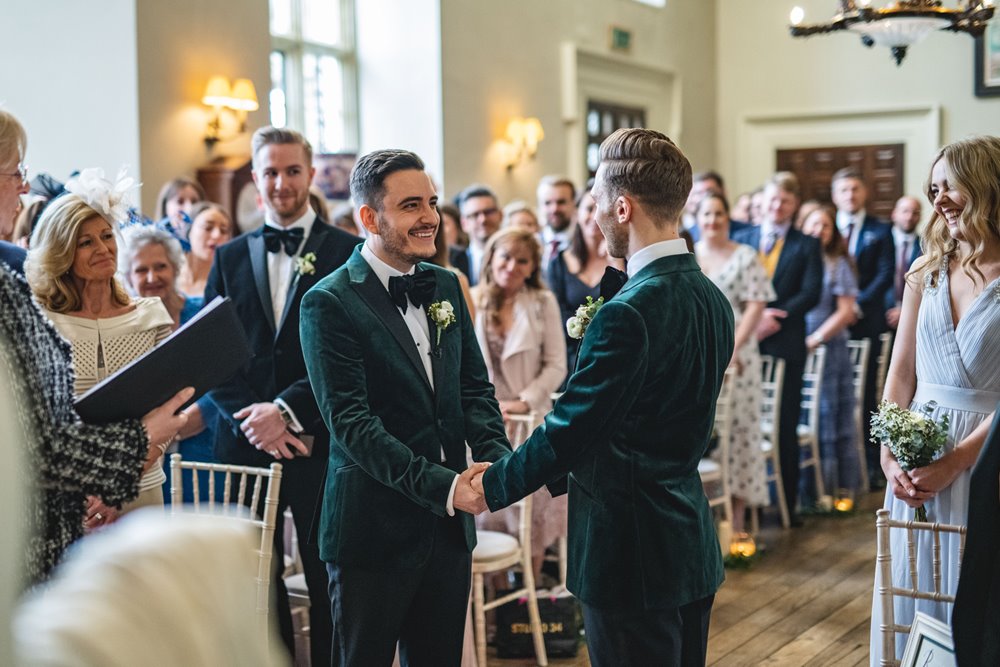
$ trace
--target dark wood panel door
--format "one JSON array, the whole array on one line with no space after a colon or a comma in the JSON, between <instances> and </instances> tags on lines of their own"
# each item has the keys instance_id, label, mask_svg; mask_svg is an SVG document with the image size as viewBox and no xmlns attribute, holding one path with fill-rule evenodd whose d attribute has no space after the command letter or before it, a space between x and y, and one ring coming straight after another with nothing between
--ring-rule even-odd
<instances>
[{"instance_id":1,"label":"dark wood panel door","mask_svg":"<svg viewBox=\"0 0 1000 667\"><path fill-rule=\"evenodd\" d=\"M850 166L860 171L868 188L868 199L866 211L887 221L898 197L903 195L904 144L884 144L877 145L782 149L777 151L777 170L794 172L801 183L803 200L814 199L824 202L831 202L831 178L838 169Z\"/></svg>"}]
</instances>

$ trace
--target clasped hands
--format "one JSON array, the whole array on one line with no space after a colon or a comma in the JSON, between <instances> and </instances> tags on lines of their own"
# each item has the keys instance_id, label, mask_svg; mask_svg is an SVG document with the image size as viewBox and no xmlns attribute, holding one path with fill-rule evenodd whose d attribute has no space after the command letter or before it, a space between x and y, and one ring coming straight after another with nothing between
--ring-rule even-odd
<instances>
[{"instance_id":1,"label":"clasped hands","mask_svg":"<svg viewBox=\"0 0 1000 667\"><path fill-rule=\"evenodd\" d=\"M294 449L303 455L309 455L308 447L295 435L288 430L277 405L272 402L250 404L233 414L233 418L242 420L240 428L244 435L255 448L271 455L277 459L290 459L296 456Z\"/></svg>"},{"instance_id":2,"label":"clasped hands","mask_svg":"<svg viewBox=\"0 0 1000 667\"><path fill-rule=\"evenodd\" d=\"M953 452L951 452L925 466L907 471L902 469L894 457L883 455L882 465L890 488L894 496L913 508L921 507L926 501L930 500L954 481L962 469Z\"/></svg>"},{"instance_id":3,"label":"clasped hands","mask_svg":"<svg viewBox=\"0 0 1000 667\"><path fill-rule=\"evenodd\" d=\"M491 464L487 462L476 462L459 475L453 499L453 505L455 509L475 515L488 511L482 481L482 477L486 470Z\"/></svg>"}]
</instances>

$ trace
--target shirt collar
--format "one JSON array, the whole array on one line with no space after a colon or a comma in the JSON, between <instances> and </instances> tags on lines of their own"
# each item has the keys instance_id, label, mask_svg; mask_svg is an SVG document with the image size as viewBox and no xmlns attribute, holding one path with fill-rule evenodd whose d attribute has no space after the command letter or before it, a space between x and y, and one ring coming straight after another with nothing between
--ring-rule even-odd
<instances>
[{"instance_id":1,"label":"shirt collar","mask_svg":"<svg viewBox=\"0 0 1000 667\"><path fill-rule=\"evenodd\" d=\"M916 240L916 232L907 233L894 226L893 225L892 229L895 245L900 246L904 241L912 243Z\"/></svg>"},{"instance_id":2,"label":"shirt collar","mask_svg":"<svg viewBox=\"0 0 1000 667\"><path fill-rule=\"evenodd\" d=\"M311 206L307 206L307 210L304 214L289 225L284 227L272 221L269 214L265 214L265 224L269 226L280 230L283 229L300 228L304 229L307 234L311 229L316 218L315 210Z\"/></svg>"},{"instance_id":3,"label":"shirt collar","mask_svg":"<svg viewBox=\"0 0 1000 667\"><path fill-rule=\"evenodd\" d=\"M627 262L627 274L630 279L652 262L663 257L675 255L688 254L689 252L686 241L682 239L672 239L653 243L643 248L634 254Z\"/></svg>"},{"instance_id":4,"label":"shirt collar","mask_svg":"<svg viewBox=\"0 0 1000 667\"><path fill-rule=\"evenodd\" d=\"M791 220L783 224L776 224L765 218L761 225L761 239L765 238L772 233L777 233L778 238L784 239L788 232L791 226Z\"/></svg>"},{"instance_id":5,"label":"shirt collar","mask_svg":"<svg viewBox=\"0 0 1000 667\"><path fill-rule=\"evenodd\" d=\"M390 278L414 273L415 267L411 267L410 270L404 273L389 265L375 255L366 240L362 246L361 251L361 255L367 262L385 289L388 290L388 284Z\"/></svg>"},{"instance_id":6,"label":"shirt collar","mask_svg":"<svg viewBox=\"0 0 1000 667\"><path fill-rule=\"evenodd\" d=\"M865 209L859 209L856 213L852 214L846 212L838 211L837 216L837 223L838 229L842 232L844 232L849 224L854 224L859 226L863 223L866 216L866 212Z\"/></svg>"}]
</instances>

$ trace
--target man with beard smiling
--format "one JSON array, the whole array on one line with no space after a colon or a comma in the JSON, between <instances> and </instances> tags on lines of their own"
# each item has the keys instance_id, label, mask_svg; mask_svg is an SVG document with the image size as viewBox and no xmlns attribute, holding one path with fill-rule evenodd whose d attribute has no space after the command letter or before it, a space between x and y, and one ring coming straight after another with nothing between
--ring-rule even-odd
<instances>
[{"instance_id":1,"label":"man with beard smiling","mask_svg":"<svg viewBox=\"0 0 1000 667\"><path fill-rule=\"evenodd\" d=\"M266 126L255 132L252 141L253 178L265 207L265 225L217 249L205 291L206 303L220 295L232 299L255 355L242 372L210 392L209 397L219 408L222 418L216 429L215 452L219 462L264 467L278 459L283 465L274 547L275 576L273 586L282 640L293 651L292 625L286 589L280 572L283 561L283 510L292 509L310 602L310 641L313 666L329 663L332 630L326 574L315 541L311 539L311 526L323 486L329 437L307 377L299 336L299 307L303 294L320 279L345 263L359 239L318 221L307 199L313 173L311 145L298 132ZM312 439L311 452L305 443Z\"/></svg>"},{"instance_id":2,"label":"man with beard smiling","mask_svg":"<svg viewBox=\"0 0 1000 667\"><path fill-rule=\"evenodd\" d=\"M552 257L569 246L573 221L576 215L576 188L569 179L558 175L547 175L540 180L537 190L538 211L544 223L542 230L543 254L541 266L546 270Z\"/></svg>"},{"instance_id":3,"label":"man with beard smiling","mask_svg":"<svg viewBox=\"0 0 1000 667\"><path fill-rule=\"evenodd\" d=\"M437 194L419 156L403 150L381 150L361 157L351 174L351 191L368 238L341 269L319 282L303 299L301 333L309 376L332 438L320 531L320 555L328 565L334 629L334 665L390 665L398 641L403 666L457 666L461 659L471 575L471 552L477 540L472 514L485 510L485 504L471 486L471 478L489 463L477 463L466 469L467 444L476 462L496 461L510 451L503 423L456 274L422 262L434 256L438 224Z\"/></svg>"}]
</instances>

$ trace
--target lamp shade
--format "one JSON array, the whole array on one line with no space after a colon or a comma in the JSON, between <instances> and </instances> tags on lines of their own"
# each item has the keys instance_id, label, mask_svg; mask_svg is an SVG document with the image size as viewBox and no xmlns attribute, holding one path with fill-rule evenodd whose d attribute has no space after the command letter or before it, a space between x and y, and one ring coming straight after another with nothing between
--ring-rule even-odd
<instances>
[{"instance_id":1,"label":"lamp shade","mask_svg":"<svg viewBox=\"0 0 1000 667\"><path fill-rule=\"evenodd\" d=\"M249 79L244 78L234 81L228 105L235 110L252 111L257 110L259 107L256 91L253 82Z\"/></svg>"},{"instance_id":2,"label":"lamp shade","mask_svg":"<svg viewBox=\"0 0 1000 667\"><path fill-rule=\"evenodd\" d=\"M227 106L230 102L231 91L229 81L225 76L212 76L208 83L202 101L203 104L216 107Z\"/></svg>"}]
</instances>

